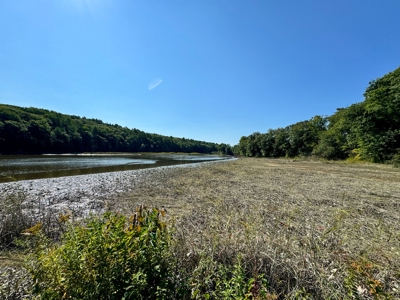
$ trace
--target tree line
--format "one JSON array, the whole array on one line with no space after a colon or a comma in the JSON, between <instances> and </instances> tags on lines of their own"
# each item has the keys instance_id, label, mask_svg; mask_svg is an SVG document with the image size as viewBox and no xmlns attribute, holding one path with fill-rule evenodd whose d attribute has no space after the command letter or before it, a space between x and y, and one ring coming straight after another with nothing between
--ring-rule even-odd
<instances>
[{"instance_id":1,"label":"tree line","mask_svg":"<svg viewBox=\"0 0 400 300\"><path fill-rule=\"evenodd\" d=\"M0 154L27 154L60 153L103 152L188 152L232 154L231 147L226 144L220 144L162 135L147 133L137 129L131 129L117 125L107 124L97 119L90 119L67 115L44 109L19 107L10 105L0 104Z\"/></svg>"},{"instance_id":2,"label":"tree line","mask_svg":"<svg viewBox=\"0 0 400 300\"><path fill-rule=\"evenodd\" d=\"M238 155L247 156L270 157L284 157L307 156L315 155L327 159L342 159L351 158L379 163L388 162L400 162L400 68L370 82L364 94L364 101L345 108L339 108L332 116L316 116L308 120L296 123L283 128L271 129L264 133L257 132L250 135L241 137L239 143L233 147L233 152Z\"/></svg>"}]
</instances>

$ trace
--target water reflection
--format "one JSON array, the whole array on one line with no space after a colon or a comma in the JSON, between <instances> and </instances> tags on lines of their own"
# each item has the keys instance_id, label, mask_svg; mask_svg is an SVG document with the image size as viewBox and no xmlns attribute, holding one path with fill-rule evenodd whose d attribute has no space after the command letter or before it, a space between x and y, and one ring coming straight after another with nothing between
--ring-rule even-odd
<instances>
[{"instance_id":1,"label":"water reflection","mask_svg":"<svg viewBox=\"0 0 400 300\"><path fill-rule=\"evenodd\" d=\"M21 180L68 176L98 173L131 170L146 168L208 161L225 159L230 158L223 156L186 154L127 154L107 154L63 155L16 156L0 156L0 182L6 182L16 180Z\"/></svg>"}]
</instances>

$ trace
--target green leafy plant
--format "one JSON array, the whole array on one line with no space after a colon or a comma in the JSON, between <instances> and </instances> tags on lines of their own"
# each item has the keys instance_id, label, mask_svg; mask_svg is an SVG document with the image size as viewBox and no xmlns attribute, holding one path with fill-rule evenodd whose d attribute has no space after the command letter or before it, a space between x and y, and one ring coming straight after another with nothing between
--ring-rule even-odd
<instances>
[{"instance_id":1,"label":"green leafy plant","mask_svg":"<svg viewBox=\"0 0 400 300\"><path fill-rule=\"evenodd\" d=\"M192 284L192 299L231 299L236 300L241 299L278 299L275 295L268 293L266 280L260 275L248 277L241 263L241 258L237 257L237 262L233 265L224 265L213 260L209 257L205 255L199 262L198 266L194 271L191 278Z\"/></svg>"},{"instance_id":2,"label":"green leafy plant","mask_svg":"<svg viewBox=\"0 0 400 300\"><path fill-rule=\"evenodd\" d=\"M174 289L171 272L171 259L168 253L171 235L162 219L165 212L155 208L147 209L141 205L130 218L117 214L107 213L100 217L92 217L82 225L70 225L63 238L62 243L58 245L51 242L42 235L28 265L28 269L34 279L34 293L39 294L41 299L168 299L172 297Z\"/></svg>"},{"instance_id":3,"label":"green leafy plant","mask_svg":"<svg viewBox=\"0 0 400 300\"><path fill-rule=\"evenodd\" d=\"M349 262L348 270L348 274L344 281L344 286L346 287L348 295L351 299L362 299L366 297L374 299L392 299L388 294L383 291L383 284L380 280L376 279L373 275L374 267L371 263L359 259Z\"/></svg>"},{"instance_id":4,"label":"green leafy plant","mask_svg":"<svg viewBox=\"0 0 400 300\"><path fill-rule=\"evenodd\" d=\"M400 168L400 152L398 153L393 156L392 162L394 167L399 168Z\"/></svg>"}]
</instances>

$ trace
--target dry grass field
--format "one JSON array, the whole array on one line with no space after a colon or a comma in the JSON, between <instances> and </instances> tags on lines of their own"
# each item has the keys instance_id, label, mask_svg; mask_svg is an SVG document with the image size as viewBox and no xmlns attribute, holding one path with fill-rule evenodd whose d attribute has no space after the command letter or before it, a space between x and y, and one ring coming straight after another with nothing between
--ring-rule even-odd
<instances>
[{"instance_id":1,"label":"dry grass field","mask_svg":"<svg viewBox=\"0 0 400 300\"><path fill-rule=\"evenodd\" d=\"M175 224L174 256L178 258L179 268L197 276L198 282L206 282L215 270L215 263L234 264L239 256L249 277L262 274L267 283L269 299L400 299L400 170L387 165L306 160L241 158L236 160L204 164L195 167L158 169L149 170L143 180L132 182L133 190L115 195L107 204L108 210L130 214L138 204L165 208Z\"/></svg>"},{"instance_id":2,"label":"dry grass field","mask_svg":"<svg viewBox=\"0 0 400 300\"><path fill-rule=\"evenodd\" d=\"M124 195L110 205L113 210L128 210L139 203L166 208L170 215L177 216L177 234L181 241L176 251L182 258L182 263L191 264L205 255L221 261L232 260L239 254L243 257L249 272L265 274L272 295L291 298L332 299L400 299L400 170L387 165L303 160L241 158L234 161L210 164L197 168L180 168L159 172L138 184L132 193Z\"/></svg>"}]
</instances>

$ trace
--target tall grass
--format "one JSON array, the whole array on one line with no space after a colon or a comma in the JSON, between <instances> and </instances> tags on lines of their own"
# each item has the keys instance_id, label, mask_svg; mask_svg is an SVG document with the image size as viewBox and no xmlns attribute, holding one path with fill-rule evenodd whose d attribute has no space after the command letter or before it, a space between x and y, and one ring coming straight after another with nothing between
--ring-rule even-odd
<instances>
[{"instance_id":1,"label":"tall grass","mask_svg":"<svg viewBox=\"0 0 400 300\"><path fill-rule=\"evenodd\" d=\"M20 237L23 230L32 226L34 221L31 216L27 215L23 210L23 206L25 199L25 194L23 190L16 189L13 193L8 194L1 200L0 217L0 250L12 247L14 242L16 238Z\"/></svg>"},{"instance_id":2,"label":"tall grass","mask_svg":"<svg viewBox=\"0 0 400 300\"><path fill-rule=\"evenodd\" d=\"M17 186L10 192L4 194L0 199L1 206L0 211L0 250L8 249L22 246L24 236L29 235L29 231L24 231L27 229L39 223L44 234L53 239L59 239L64 230L64 223L59 220L63 217L63 213L49 211L42 205L35 207L26 204L26 191ZM70 213L65 212L67 216Z\"/></svg>"},{"instance_id":3,"label":"tall grass","mask_svg":"<svg viewBox=\"0 0 400 300\"><path fill-rule=\"evenodd\" d=\"M254 208L238 202L221 200L203 210L197 210L181 218L176 224L170 220L163 223L159 221L159 211L154 209L145 214L136 212L130 219L121 215L106 215L69 228L61 246L47 242L39 244L29 268L35 282L36 292L44 299L156 299L396 299L398 293L395 289L399 281L398 268L387 269L384 260L389 260L394 264L399 262L385 250L385 245L379 246L375 243L365 245L357 252L352 251L346 234L352 224L351 219L357 216L345 211L338 211L329 221L330 226L325 228L303 226L297 222L304 212L300 210L290 213L290 219L276 218L277 214L267 209L254 210ZM375 230L374 235L382 234L386 229L382 223L381 228L369 227L363 230Z\"/></svg>"}]
</instances>

